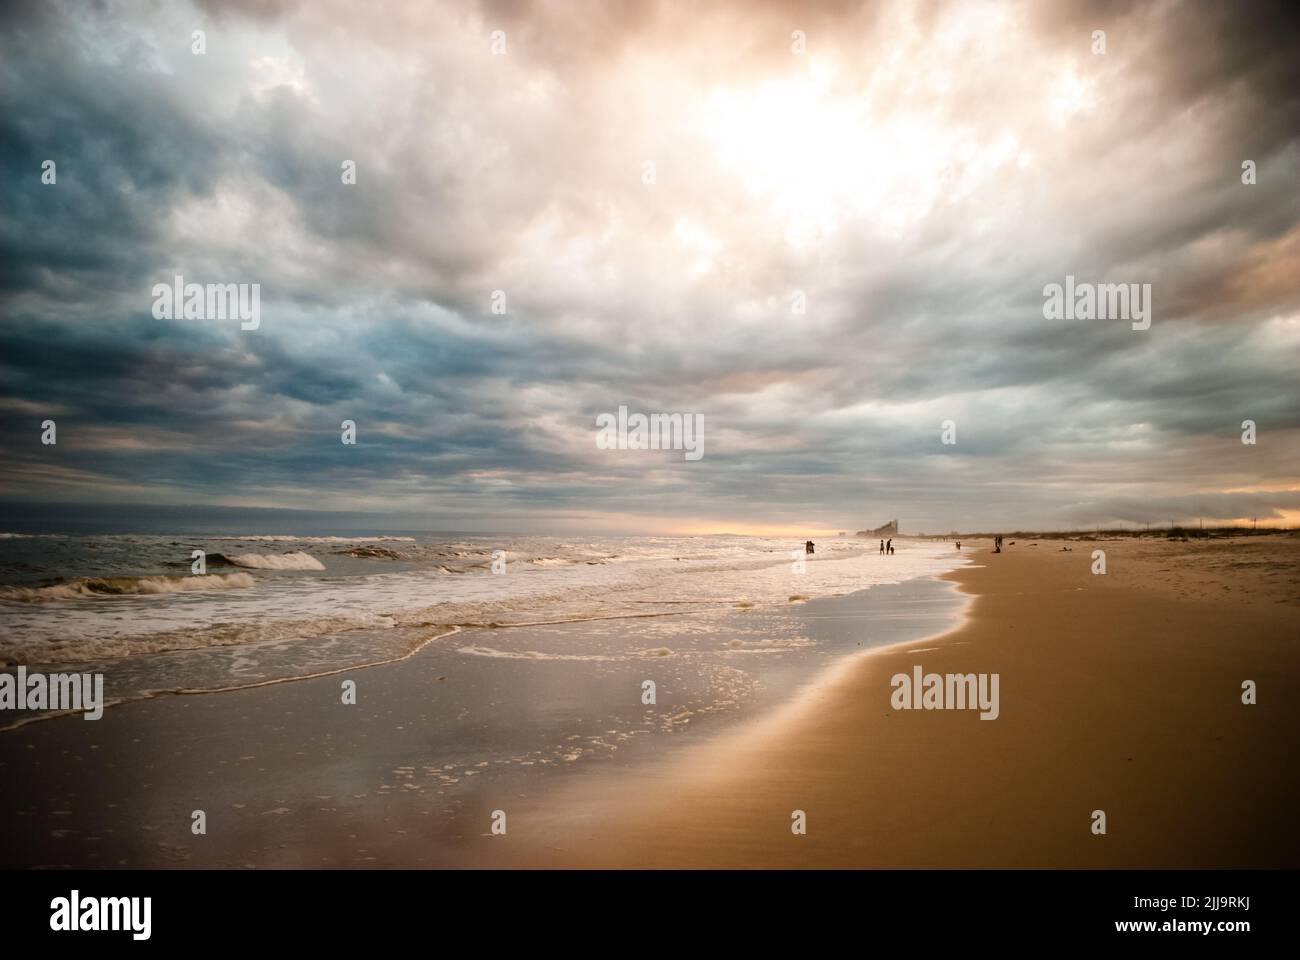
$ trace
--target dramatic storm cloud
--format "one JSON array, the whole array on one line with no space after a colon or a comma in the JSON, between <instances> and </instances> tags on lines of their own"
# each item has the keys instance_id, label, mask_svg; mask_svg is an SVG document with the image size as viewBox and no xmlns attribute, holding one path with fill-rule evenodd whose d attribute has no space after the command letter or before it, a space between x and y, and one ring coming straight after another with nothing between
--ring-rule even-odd
<instances>
[{"instance_id":1,"label":"dramatic storm cloud","mask_svg":"<svg viewBox=\"0 0 1300 960\"><path fill-rule=\"evenodd\" d=\"M0 49L0 444L0 497L9 502L185 504L383 512L442 529L735 531L852 529L898 517L906 531L1241 519L1294 524L1300 517L1300 23L1288 5L1193 3L404 3L31 4L6 5ZM704 416L704 455L599 448L595 419L619 409ZM260 320L157 318L152 288L179 275L194 283L260 284ZM1044 287L1077 283L1151 285L1150 329L1121 316L1044 318ZM57 445L42 444L42 421L57 422ZM342 421L356 422L357 444L340 443Z\"/></svg>"}]
</instances>

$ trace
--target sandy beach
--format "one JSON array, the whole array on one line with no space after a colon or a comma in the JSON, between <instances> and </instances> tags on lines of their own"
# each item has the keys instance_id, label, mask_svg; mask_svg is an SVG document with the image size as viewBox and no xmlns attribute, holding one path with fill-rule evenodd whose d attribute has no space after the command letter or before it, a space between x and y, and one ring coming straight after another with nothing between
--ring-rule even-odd
<instances>
[{"instance_id":1,"label":"sandy beach","mask_svg":"<svg viewBox=\"0 0 1300 960\"><path fill-rule=\"evenodd\" d=\"M753 729L707 745L638 778L574 785L542 808L515 815L510 838L486 838L472 860L535 866L768 867L1293 867L1300 863L1300 831L1294 819L1300 788L1295 761L1300 731L1300 539L1280 537L1213 541L1020 541L998 556L979 543L978 564L947 575L975 598L964 626L931 641L864 653L833 672L820 686ZM893 711L888 678L917 664L936 672L999 672L1002 710L994 722L965 711ZM1091 550L1106 551L1107 574L1091 574ZM1255 680L1260 701L1242 704L1242 681ZM807 835L791 833L793 810L806 812ZM1092 834L1092 811L1105 810L1107 833Z\"/></svg>"},{"instance_id":2,"label":"sandy beach","mask_svg":"<svg viewBox=\"0 0 1300 960\"><path fill-rule=\"evenodd\" d=\"M163 696L110 708L102 722L64 716L0 734L0 798L9 810L5 859L10 866L367 867L1291 867L1300 863L1300 833L1292 817L1300 792L1294 760L1300 736L1300 537L1193 540L1019 541L997 555L986 542L966 546L974 561L942 577L970 598L964 605L926 578L764 613L745 610L654 619L464 633L404 661L349 672L362 694L357 708L339 706L340 676L330 676L220 693ZM540 650L629 647L664 641L680 652L692 634L719 650L767 649L780 630L794 643L811 630L824 654L813 674L765 675L764 693L746 707L698 698L687 712L671 695L618 721L655 658L597 656L598 672L577 673L592 656L537 660ZM925 672L998 674L1000 697L995 720L969 710L896 710L891 703L891 676ZM963 607L964 620L936 636L890 643L890 630L921 638ZM208 832L197 837L188 829L193 809L205 810ZM1093 549L1106 551L1107 574L1091 573ZM1244 680L1256 682L1258 704L1242 704ZM804 811L806 835L791 833L792 812ZM1095 810L1106 812L1106 835L1091 833ZM497 810L508 817L504 836L489 829ZM465 655L490 641L494 657Z\"/></svg>"}]
</instances>

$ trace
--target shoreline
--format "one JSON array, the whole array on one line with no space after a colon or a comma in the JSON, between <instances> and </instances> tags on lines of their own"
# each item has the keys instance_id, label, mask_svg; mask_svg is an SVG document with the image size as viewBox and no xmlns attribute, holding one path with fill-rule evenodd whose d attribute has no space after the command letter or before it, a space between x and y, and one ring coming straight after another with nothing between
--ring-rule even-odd
<instances>
[{"instance_id":1,"label":"shoreline","mask_svg":"<svg viewBox=\"0 0 1300 960\"><path fill-rule=\"evenodd\" d=\"M447 576L430 569L394 574L354 569L339 572L347 595L321 597L316 575L270 574L255 590L158 596L108 596L52 603L0 600L13 626L0 643L0 670L19 664L46 674L77 672L103 673L110 706L178 692L226 691L268 682L331 675L403 659L429 642L431 630L560 626L607 619L613 628L636 621L735 608L783 609L802 592L814 597L845 595L869 584L913 578L923 571L948 569L933 548L919 550L898 573L860 547L839 548L809 564L809 591L790 574L778 551L763 543L741 547L709 543L669 564L655 545L635 544L629 566L617 561L622 554L596 551L606 562L581 561L581 556L538 568L522 561L515 577ZM0 715L6 729L53 717L53 713ZM456 544L419 543L418 549L442 559ZM562 548L540 549L531 544L533 553L564 553ZM718 552L739 551L729 559Z\"/></svg>"},{"instance_id":2,"label":"shoreline","mask_svg":"<svg viewBox=\"0 0 1300 960\"><path fill-rule=\"evenodd\" d=\"M1023 545L996 556L980 543L976 563L941 576L972 597L964 624L924 643L863 651L806 698L758 728L700 747L637 784L607 780L579 797L573 790L532 812L524 840L493 838L472 853L499 867L1061 867L1292 867L1300 863L1300 833L1293 816L1300 788L1293 758L1300 747L1300 653L1296 639L1295 543L1281 542L1288 556L1264 576L1290 579L1246 581L1194 563L1181 545L1103 542L1112 563L1107 577L1093 576L1085 550ZM1003 715L990 723L962 711L892 711L887 678L918 663L935 672L1000 672ZM1252 706L1241 703L1239 684L1245 677L1269 693ZM1249 598L1190 597L1212 580L1226 593L1252 594ZM790 828L794 810L805 811L808 834L795 837ZM1093 812L1106 811L1106 835L1093 834Z\"/></svg>"},{"instance_id":3,"label":"shoreline","mask_svg":"<svg viewBox=\"0 0 1300 960\"><path fill-rule=\"evenodd\" d=\"M1293 866L1300 862L1300 828L1292 821L1300 783L1292 758L1300 747L1300 540L1202 548L1172 543L1024 544L998 556L976 543L952 572L773 610L662 618L620 626L552 625L496 633L499 659L429 643L424 655L358 671L358 707L338 708L338 684L328 677L200 696L165 697L120 705L95 724L67 718L0 735L0 799L12 812L6 866L367 867L1126 867ZM986 722L971 710L892 710L889 677L919 665L928 673L997 673L1001 678L1001 714ZM682 700L682 683L709 668L693 657L708 651L713 663L746 666L774 685L760 697L710 711ZM816 652L821 665L798 656L716 658L725 651L754 653L783 645ZM643 676L663 680L658 707L633 706ZM1111 570L1104 578L1089 573L1091 548L1105 547ZM1242 705L1237 686L1243 676L1259 682L1259 704ZM909 639L852 649L899 627L914 631ZM209 835L190 836L192 809L207 811ZM499 809L509 814L508 834L492 835L489 817ZM1106 810L1108 835L1092 835L1090 813ZM805 811L807 835L789 830L794 810ZM576 728L583 763L565 763ZM930 581L944 582L957 604L943 600ZM662 645L686 659L650 657Z\"/></svg>"},{"instance_id":4,"label":"shoreline","mask_svg":"<svg viewBox=\"0 0 1300 960\"><path fill-rule=\"evenodd\" d=\"M598 781L605 769L636 780L645 767L767 714L829 663L851 659L864 617L876 620L875 637L929 636L934 623L955 623L961 607L956 590L925 577L777 608L723 609L674 617L634 618L622 623L585 621L494 631L463 631L395 662L345 672L356 681L356 706L340 707L338 675L236 688L213 696L160 696L117 705L94 724L69 716L8 731L0 739L0 801L15 811L5 859L8 866L442 866L458 864L484 831L492 810L541 800L564 785ZM660 683L658 706L642 706L640 682L654 676ZM207 837L189 836L189 815L202 808L210 819ZM502 649L485 656L465 652L486 642ZM124 822L112 810L149 811Z\"/></svg>"}]
</instances>

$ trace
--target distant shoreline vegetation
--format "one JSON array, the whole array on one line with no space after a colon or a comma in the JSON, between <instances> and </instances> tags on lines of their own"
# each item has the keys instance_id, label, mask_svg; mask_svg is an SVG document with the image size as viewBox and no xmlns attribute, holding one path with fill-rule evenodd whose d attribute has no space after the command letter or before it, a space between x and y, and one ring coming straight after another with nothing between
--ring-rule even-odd
<instances>
[{"instance_id":1,"label":"distant shoreline vegetation","mask_svg":"<svg viewBox=\"0 0 1300 960\"><path fill-rule=\"evenodd\" d=\"M1300 534L1300 529L1289 527L1270 527L1230 526L1196 527L1173 525L1159 528L1107 527L1085 530L979 532L957 531L941 534L922 533L895 535L903 539L948 540L955 537L963 539L986 539L998 536L1006 538L1089 541L1103 539L1156 539L1181 540Z\"/></svg>"}]
</instances>

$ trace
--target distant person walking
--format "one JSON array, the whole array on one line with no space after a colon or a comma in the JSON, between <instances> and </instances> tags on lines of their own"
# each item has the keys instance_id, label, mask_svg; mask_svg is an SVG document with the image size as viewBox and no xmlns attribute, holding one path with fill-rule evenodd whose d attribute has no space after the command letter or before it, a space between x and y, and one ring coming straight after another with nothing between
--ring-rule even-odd
<instances>
[{"instance_id":1,"label":"distant person walking","mask_svg":"<svg viewBox=\"0 0 1300 960\"><path fill-rule=\"evenodd\" d=\"M814 554L815 550L815 546L813 541L807 540L805 545L805 549L806 555L810 555Z\"/></svg>"},{"instance_id":2,"label":"distant person walking","mask_svg":"<svg viewBox=\"0 0 1300 960\"><path fill-rule=\"evenodd\" d=\"M961 546L960 541L956 541L956 547L960 552Z\"/></svg>"},{"instance_id":3,"label":"distant person walking","mask_svg":"<svg viewBox=\"0 0 1300 960\"><path fill-rule=\"evenodd\" d=\"M885 552L885 542L882 538L880 541L880 547L879 551L882 556Z\"/></svg>"},{"instance_id":4,"label":"distant person walking","mask_svg":"<svg viewBox=\"0 0 1300 960\"><path fill-rule=\"evenodd\" d=\"M891 555L894 553L894 549L892 546L892 537L887 541L886 548L887 555Z\"/></svg>"}]
</instances>

